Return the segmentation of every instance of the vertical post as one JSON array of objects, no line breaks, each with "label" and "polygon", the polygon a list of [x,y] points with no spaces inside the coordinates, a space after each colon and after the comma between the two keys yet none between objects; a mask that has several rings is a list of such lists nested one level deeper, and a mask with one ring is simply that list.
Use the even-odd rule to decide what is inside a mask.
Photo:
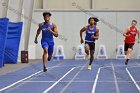
[{"label": "vertical post", "polygon": [[95,0],[91,0],[91,5],[92,3],[91,8],[91,9],[95,9],[95,2],[96,4]]},{"label": "vertical post", "polygon": [[90,0],[90,9],[93,9],[93,0]]},{"label": "vertical post", "polygon": [[0,14],[1,19],[2,18],[7,16],[8,4],[9,0],[0,0],[0,10],[1,8]]},{"label": "vertical post", "polygon": [[23,0],[9,0],[9,4],[7,8],[8,8],[7,12],[7,16],[5,17],[7,17],[11,20],[9,21],[15,22],[17,22],[21,21],[22,12]]},{"label": "vertical post", "polygon": [[22,14],[21,16],[22,12],[23,6],[23,0],[20,0],[19,5],[19,9],[17,10],[19,10],[21,14],[19,15],[18,16],[17,20],[18,22],[21,21]]},{"label": "vertical post", "polygon": [[31,25],[33,10],[34,4],[34,0],[24,0],[24,16],[27,16],[25,17],[24,18],[24,22],[25,20],[24,25],[24,33],[25,37],[24,42],[24,50],[26,50],[27,52],[29,43],[30,31]]}]

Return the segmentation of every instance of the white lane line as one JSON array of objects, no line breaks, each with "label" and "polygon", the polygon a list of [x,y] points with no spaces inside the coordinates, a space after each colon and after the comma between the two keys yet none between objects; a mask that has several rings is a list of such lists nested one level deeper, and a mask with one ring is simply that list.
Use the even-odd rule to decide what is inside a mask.
[{"label": "white lane line", "polygon": [[0,88],[0,92],[1,92],[9,88],[14,86],[19,83],[32,77],[42,72],[42,71],[43,70],[39,71],[29,76],[18,81],[8,86],[1,89]]},{"label": "white lane line", "polygon": [[97,74],[96,75],[96,79],[95,77],[94,83],[92,89],[92,93],[95,93],[97,83],[100,71],[101,68],[99,68]]},{"label": "white lane line", "polygon": [[126,69],[126,70],[131,79],[135,85],[139,92],[140,92],[140,87],[135,80],[127,68]]},{"label": "white lane line", "polygon": [[64,78],[71,72],[76,68],[74,67],[65,74],[58,80],[51,86],[44,91],[43,93],[47,93],[49,91],[55,86]]},{"label": "white lane line", "polygon": [[[25,82],[30,83],[53,83],[57,81],[21,81],[24,83],[24,82],[27,83]],[[116,81],[112,80],[114,81],[97,81],[100,82],[108,83],[113,82],[125,82],[123,83],[128,82],[134,82],[132,81]],[[73,81],[71,82],[78,83],[92,83],[94,81]],[[71,81],[59,81],[62,82],[64,82],[67,83]],[[136,82],[140,82],[140,81],[136,81]]]},{"label": "white lane line", "polygon": [[[39,71],[26,77],[22,79],[11,84],[10,85],[0,89],[0,93],[1,92],[10,88],[16,85],[17,84],[18,84],[28,79],[29,79],[34,76],[44,71],[42,70]],[[47,67],[50,68],[52,68],[50,69],[57,67],[55,66],[51,67]],[[62,63],[58,64],[56,65],[61,65]]]},{"label": "white lane line", "polygon": [[74,76],[69,82],[59,93],[64,93],[64,92],[75,79],[84,68],[86,64],[82,66],[82,67]]},{"label": "white lane line", "polygon": [[[140,66],[140,65],[138,66],[133,66],[127,67],[127,68],[139,68]],[[111,68],[111,66],[103,66],[105,67],[100,67],[101,69],[106,68]],[[120,66],[122,65],[118,66],[113,66],[116,67],[125,67],[126,69],[126,67],[126,66]]]},{"label": "white lane line", "polygon": [[113,69],[113,74],[115,85],[116,89],[116,93],[120,93],[119,86],[118,85],[117,78],[115,73],[115,69],[113,63],[111,61],[112,71]]},{"label": "white lane line", "polygon": [[[104,68],[111,68],[112,66],[103,66],[105,67],[100,67],[101,69]],[[118,66],[113,66],[115,67],[127,67],[122,65],[116,65]]]},{"label": "white lane line", "polygon": [[130,67],[126,67],[129,68],[140,68],[140,66],[132,66]]}]

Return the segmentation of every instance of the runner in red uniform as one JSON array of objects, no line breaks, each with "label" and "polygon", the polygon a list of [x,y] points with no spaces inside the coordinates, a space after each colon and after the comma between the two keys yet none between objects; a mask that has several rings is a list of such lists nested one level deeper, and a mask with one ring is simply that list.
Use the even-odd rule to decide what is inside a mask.
[{"label": "runner in red uniform", "polygon": [[135,38],[138,33],[138,43],[140,43],[140,34],[138,28],[136,27],[137,21],[136,20],[132,20],[132,22],[131,26],[128,27],[127,30],[123,35],[125,36],[125,41],[124,39],[125,44],[124,45],[124,49],[126,57],[125,65],[127,65],[129,60],[130,59],[133,48],[134,43],[135,45],[135,41],[136,39]]}]

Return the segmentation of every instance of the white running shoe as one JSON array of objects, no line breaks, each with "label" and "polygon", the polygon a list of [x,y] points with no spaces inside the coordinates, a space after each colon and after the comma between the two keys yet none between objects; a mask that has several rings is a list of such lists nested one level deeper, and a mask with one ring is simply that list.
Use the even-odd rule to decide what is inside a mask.
[{"label": "white running shoe", "polygon": [[88,65],[88,70],[91,70],[91,65]]}]

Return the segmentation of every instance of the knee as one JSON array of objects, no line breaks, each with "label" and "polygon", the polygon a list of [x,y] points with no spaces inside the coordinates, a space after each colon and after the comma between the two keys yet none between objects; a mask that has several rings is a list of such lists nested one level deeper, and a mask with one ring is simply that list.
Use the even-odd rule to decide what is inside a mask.
[{"label": "knee", "polygon": [[90,51],[87,49],[85,49],[86,54],[88,52]]},{"label": "knee", "polygon": [[48,51],[44,50],[44,54],[47,54],[47,52]]},{"label": "knee", "polygon": [[84,51],[87,52],[87,50]]},{"label": "knee", "polygon": [[129,48],[127,52],[129,52],[129,53],[133,50]]},{"label": "knee", "polygon": [[94,55],[90,55],[90,58],[93,59],[94,59]]}]

